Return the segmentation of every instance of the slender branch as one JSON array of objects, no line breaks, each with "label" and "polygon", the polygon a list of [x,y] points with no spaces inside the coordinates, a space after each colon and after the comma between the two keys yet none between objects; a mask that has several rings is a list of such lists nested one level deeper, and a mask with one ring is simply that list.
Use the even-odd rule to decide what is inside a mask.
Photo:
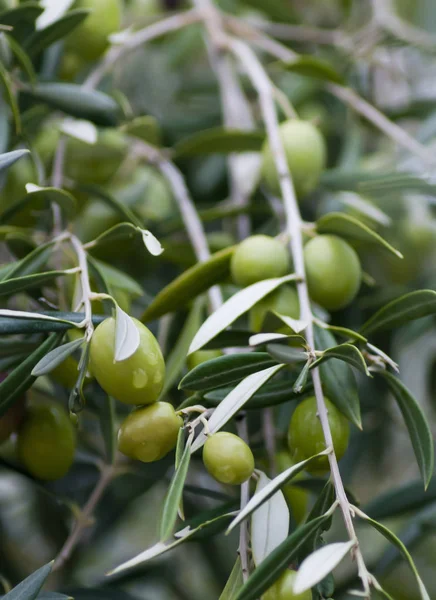
[{"label": "slender branch", "polygon": [[291,25],[284,23],[263,22],[256,25],[269,35],[283,40],[324,45],[331,45],[339,47],[350,47],[351,41],[345,33],[339,30],[318,28],[301,25]]},{"label": "slender branch", "polygon": [[398,16],[397,12],[392,0],[372,0],[373,14],[376,23],[394,36],[408,43],[425,49],[432,50],[436,49],[436,37],[423,30],[408,23]]},{"label": "slender branch", "polygon": [[[306,337],[311,353],[315,351],[313,320],[307,286],[305,279],[305,269],[303,252],[302,223],[296,196],[288,166],[282,141],[279,132],[279,124],[274,103],[274,92],[273,87],[265,71],[253,51],[245,44],[238,40],[230,40],[229,45],[230,49],[238,56],[253,84],[258,94],[263,118],[267,131],[277,170],[286,213],[288,234],[290,238],[295,271],[298,278],[297,286],[300,304],[301,319],[307,322]],[[353,524],[351,509],[347,498],[340,473],[336,456],[333,450],[329,455],[329,460],[332,480],[334,484],[337,498],[350,539],[355,543],[354,553],[366,597],[370,597],[370,577],[366,569]],[[314,385],[318,414],[322,428],[326,447],[333,447],[333,443],[327,411],[322,389],[319,370],[314,368],[311,372]]]},{"label": "slender branch", "polygon": [[274,417],[274,412],[271,407],[267,407],[262,412],[262,418],[263,434],[268,460],[270,472],[270,476],[274,477],[276,474],[276,441]]},{"label": "slender branch", "polygon": [[56,570],[62,567],[72,554],[74,549],[81,540],[85,531],[91,523],[93,514],[105,491],[115,476],[115,470],[113,465],[107,465],[102,468],[100,476],[94,489],[88,500],[84,506],[70,534],[66,540],[61,550],[54,563],[53,570]]},{"label": "slender branch", "polygon": [[82,302],[84,307],[85,317],[83,322],[86,329],[86,335],[87,341],[90,341],[94,328],[92,320],[92,314],[91,297],[92,293],[89,281],[89,273],[87,261],[87,255],[80,240],[75,236],[71,234],[70,239],[72,245],[76,253],[80,270],[80,275],[82,294]]},{"label": "slender branch", "polygon": [[[146,160],[156,165],[168,181],[172,189],[175,198],[178,204],[183,222],[187,233],[193,247],[197,259],[201,262],[208,260],[210,253],[203,225],[199,217],[192,199],[183,177],[178,168],[158,150],[154,147],[141,141],[136,140],[136,152]],[[215,286],[209,290],[209,296],[211,304],[213,310],[217,310],[222,304],[222,296],[219,287]]]},{"label": "slender branch", "polygon": [[191,10],[177,14],[152,24],[130,35],[123,44],[111,47],[94,71],[93,70],[84,83],[84,87],[88,89],[92,89],[97,87],[104,77],[123,56],[150,41],[173,31],[176,31],[186,26],[197,22],[200,18],[196,10]]},{"label": "slender branch", "polygon": [[[239,537],[239,543],[238,552],[240,557],[242,574],[244,582],[248,579],[249,573],[248,546],[249,546],[248,523],[246,520],[240,524]],[[247,443],[249,442],[247,422],[245,413],[241,413],[238,417],[236,425],[239,437]],[[249,500],[249,480],[241,484],[240,497],[240,509],[242,510],[247,504]]]}]

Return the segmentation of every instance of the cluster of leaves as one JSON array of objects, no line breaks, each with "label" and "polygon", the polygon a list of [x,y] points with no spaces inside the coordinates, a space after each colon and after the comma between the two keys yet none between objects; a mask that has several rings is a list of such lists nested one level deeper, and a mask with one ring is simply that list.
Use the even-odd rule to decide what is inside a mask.
[{"label": "cluster of leaves", "polygon": [[[197,458],[207,434],[181,431],[175,454],[153,466],[121,461],[116,449],[116,429],[127,411],[87,378],[89,343],[82,276],[85,259],[94,294],[92,324],[97,325],[117,307],[116,360],[122,360],[134,352],[138,342],[129,312],[158,332],[166,354],[167,373],[161,397],[184,411],[199,405],[210,410],[209,432],[234,426],[236,415],[246,411],[253,451],[259,464],[268,463],[262,432],[263,409],[273,409],[280,445],[296,402],[314,393],[309,372],[319,366],[324,392],[356,428],[343,470],[353,489],[352,472],[369,463],[370,449],[388,454],[391,414],[386,401],[388,391],[397,402],[423,481],[405,484],[371,500],[356,516],[382,534],[390,543],[370,566],[375,588],[388,599],[377,579],[384,579],[401,555],[411,567],[420,599],[430,598],[402,538],[418,543],[426,533],[435,499],[433,434],[421,402],[395,374],[408,345],[433,337],[436,303],[431,262],[436,250],[432,206],[434,184],[421,165],[401,166],[391,148],[385,149],[385,169],[363,166],[372,131],[330,97],[327,86],[352,82],[359,92],[366,93],[359,75],[360,55],[352,56],[344,68],[342,47],[274,64],[273,78],[301,114],[311,101],[329,144],[330,162],[318,189],[302,208],[309,235],[334,234],[348,241],[358,252],[366,271],[366,287],[353,306],[331,317],[320,309],[315,320],[315,356],[304,337],[307,323],[269,312],[262,333],[250,332],[246,315],[255,304],[285,283],[295,281],[295,275],[262,281],[238,291],[229,280],[230,264],[237,242],[237,219],[248,214],[253,230],[275,235],[284,228],[280,212],[271,209],[257,166],[252,177],[250,202],[243,206],[229,203],[225,160],[238,154],[248,165],[266,137],[262,125],[252,131],[225,129],[211,107],[218,105],[218,91],[204,51],[203,28],[195,24],[139,50],[126,60],[125,74],[114,72],[100,91],[85,83],[99,65],[85,64],[72,82],[61,72],[65,54],[64,39],[88,17],[88,10],[67,7],[51,22],[41,21],[45,9],[36,2],[23,2],[0,13],[1,35],[0,78],[3,85],[0,116],[0,258],[0,371],[9,373],[0,384],[0,417],[26,392],[29,398],[55,397],[79,417],[79,448],[73,470],[59,482],[43,485],[26,474],[8,445],[2,446],[0,480],[11,481],[15,494],[0,496],[0,552],[4,561],[6,599],[135,598],[135,585],[141,594],[184,597],[184,583],[178,575],[170,585],[165,568],[149,561],[188,541],[200,544],[202,570],[213,570],[221,600],[254,600],[260,597],[289,565],[299,565],[299,589],[313,588],[314,598],[345,598],[356,577],[350,569],[336,587],[331,573],[354,547],[354,541],[340,542],[331,531],[335,500],[333,483],[302,474],[314,456],[274,476],[267,466],[257,472],[258,482],[249,503],[238,512],[239,497],[212,484]],[[11,590],[7,580],[20,580],[31,564],[49,558],[62,547],[69,526],[96,486],[100,464],[112,469],[112,480],[96,518],[91,549],[82,561],[97,562],[97,570],[86,576],[79,550],[52,586],[67,592],[40,592],[53,567],[49,562]],[[182,215],[177,214],[178,188],[158,170],[171,159],[184,177],[213,253],[208,260],[197,263]],[[159,542],[148,528],[150,543],[144,552],[122,519],[133,511],[136,499],[149,498],[158,488],[150,521],[159,520]],[[41,536],[43,551],[34,553],[8,524],[13,499],[28,494],[29,527]],[[223,7],[237,17],[253,5],[273,22],[307,24],[308,17],[278,2],[247,2]],[[254,569],[245,582],[239,557],[228,576],[237,548],[230,534],[249,518]],[[311,511],[297,528],[282,491],[291,481],[311,494]],[[226,353],[186,371],[187,355],[202,349],[223,349]],[[206,318],[206,292],[218,284],[229,300]],[[133,541],[127,547],[96,560],[115,532]],[[70,357],[77,362],[72,384],[56,380],[56,371]],[[382,521],[413,514],[398,538]],[[425,143],[434,135],[434,119],[419,111]],[[330,24],[339,25],[353,3],[338,2]],[[413,103],[392,118],[400,120],[418,109]],[[125,3],[126,25],[135,13],[133,3]],[[98,585],[103,573],[118,564],[107,583]],[[71,329],[83,330],[79,339],[67,340]],[[52,511],[54,527],[45,525],[47,511]],[[175,558],[177,572],[184,572],[183,558]],[[393,331],[402,333],[397,353]],[[87,589],[71,588],[74,581],[85,582]],[[290,334],[270,333],[285,325]],[[196,598],[195,584],[185,594]],[[199,595],[214,594],[205,585]],[[424,209],[415,210],[417,195]],[[346,117],[349,128],[338,127]],[[198,556],[187,546],[192,561]],[[350,503],[359,504],[348,491]]]}]

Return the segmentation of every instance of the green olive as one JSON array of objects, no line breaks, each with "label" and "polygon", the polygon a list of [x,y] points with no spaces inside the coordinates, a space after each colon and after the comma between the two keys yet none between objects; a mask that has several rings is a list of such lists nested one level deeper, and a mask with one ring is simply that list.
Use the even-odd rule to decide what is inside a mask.
[{"label": "green olive", "polygon": [[231,433],[225,432],[219,432],[210,436],[205,443],[203,450],[203,461],[206,468],[213,478],[222,483],[234,485],[239,485],[248,480],[252,475],[254,468],[254,458],[250,448],[241,438]]},{"label": "green olive", "polygon": [[29,473],[42,480],[55,480],[64,476],[68,471],[73,463],[76,444],[75,430],[66,411],[60,404],[50,401],[44,401],[28,406],[26,417],[18,433],[18,456]]},{"label": "green olive", "polygon": [[218,358],[222,356],[222,350],[199,350],[189,355],[187,359],[187,365],[189,370],[191,370],[197,366],[211,359]]},{"label": "green olive", "polygon": [[[296,523],[298,524],[302,523],[307,515],[309,503],[309,492],[291,482],[284,485],[282,488],[285,498]],[[275,456],[277,468],[280,473],[293,466],[295,463],[288,451],[281,451]],[[304,478],[301,472],[293,478],[293,483]]]},{"label": "green olive", "polygon": [[151,404],[157,400],[163,387],[165,372],[165,363],[159,346],[156,339],[147,327],[135,318],[133,320],[140,334],[140,345],[134,354],[127,359],[120,362],[115,362],[115,318],[108,318],[98,325],[92,337],[90,351],[90,369],[100,385],[107,393],[122,402],[132,405],[140,405]]},{"label": "green olive", "polygon": [[352,302],[359,290],[362,277],[362,271],[358,255],[352,247],[342,239],[333,235],[319,235],[308,242],[304,249],[304,257],[308,287],[310,296],[314,301],[329,310],[338,310],[345,307]]},{"label": "green olive", "polygon": [[66,47],[68,51],[72,51],[85,61],[93,61],[99,58],[109,45],[108,36],[119,30],[121,24],[122,12],[122,8],[120,0],[76,0],[72,7],[76,9],[90,9],[91,13],[81,24],[72,31],[66,39]]},{"label": "green olive", "polygon": [[61,80],[68,82],[74,81],[79,72],[81,71],[85,64],[82,58],[72,50],[64,53],[62,57],[60,62],[58,75]]},{"label": "green olive", "polygon": [[[269,311],[274,311],[280,314],[296,319],[300,317],[300,309],[298,295],[295,289],[288,285],[282,285],[278,290],[273,292],[261,300],[250,310],[249,314],[250,330],[256,332],[260,332],[265,318]],[[289,328],[283,327],[277,330],[281,333],[289,333]]]},{"label": "green olive", "polygon": [[[321,423],[318,416],[316,397],[312,396],[305,399],[298,405],[293,414],[289,425],[288,436],[288,443],[292,458],[296,463],[304,460],[326,449]],[[330,427],[333,441],[333,445],[337,459],[340,460],[347,450],[349,438],[349,422],[328,398],[324,398],[328,413],[328,420]],[[318,458],[309,465],[306,470],[315,473],[326,472],[329,468],[328,456]]]},{"label": "green olive", "polygon": [[274,238],[264,235],[255,235],[246,239],[238,245],[231,259],[231,273],[234,283],[241,286],[247,286],[261,280],[283,276],[289,271],[289,254],[284,244]]},{"label": "green olive", "polygon": [[[13,433],[18,429],[25,415],[25,406],[26,400],[24,396],[17,399],[13,405],[0,417],[0,444],[6,441],[10,436]],[[6,378],[6,374],[0,373],[0,383]]]},{"label": "green olive", "polygon": [[76,383],[79,376],[78,361],[70,354],[65,360],[53,369],[50,373],[50,375],[54,381],[58,383],[62,386],[70,390],[74,387]]},{"label": "green olive", "polygon": [[127,417],[121,425],[118,436],[118,445],[120,452],[129,457],[146,463],[156,461],[162,458],[175,447],[179,431],[183,424],[182,418],[177,416],[172,405],[165,402],[157,402],[149,406],[136,409]]},{"label": "green olive", "polygon": [[300,594],[294,594],[293,588],[297,572],[293,570],[286,570],[267,592],[262,596],[262,600],[312,600],[312,592],[309,590]]},{"label": "green olive", "polygon": [[[318,129],[311,122],[293,119],[287,121],[280,126],[280,135],[283,142],[288,165],[298,197],[303,197],[312,191],[317,187],[321,174],[325,167],[326,159],[326,148],[324,140]],[[262,153],[263,157],[263,176],[268,186],[274,194],[280,195],[280,188],[273,154],[268,139],[264,144]]]}]

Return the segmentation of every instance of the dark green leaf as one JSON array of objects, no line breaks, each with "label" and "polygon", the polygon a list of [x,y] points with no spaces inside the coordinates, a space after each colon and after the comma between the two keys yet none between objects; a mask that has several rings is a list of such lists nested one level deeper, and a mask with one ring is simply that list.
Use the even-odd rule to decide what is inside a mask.
[{"label": "dark green leaf", "polygon": [[[84,313],[63,312],[51,311],[44,311],[39,314],[50,316],[59,319],[59,321],[52,321],[40,319],[35,315],[35,319],[27,319],[16,317],[10,317],[0,316],[0,335],[8,335],[24,333],[36,333],[65,332],[72,327],[68,322],[81,323],[85,317]],[[100,315],[93,316],[93,325],[97,325],[107,317]]]},{"label": "dark green leaf", "polygon": [[303,75],[313,77],[320,80],[329,81],[340,84],[344,83],[344,79],[327,61],[313,56],[305,55],[300,55],[295,59],[288,62],[280,62],[280,66],[286,70]]},{"label": "dark green leaf", "polygon": [[265,136],[264,132],[226,129],[221,127],[204,130],[178,142],[174,148],[175,157],[177,158],[194,156],[199,155],[203,156],[212,153],[232,153],[258,151],[261,149]]},{"label": "dark green leaf", "polygon": [[0,61],[0,79],[5,89],[6,95],[7,100],[12,112],[14,118],[15,126],[15,130],[17,134],[21,134],[21,119],[19,109],[14,90],[14,88],[10,73],[6,69]]},{"label": "dark green leaf", "polygon": [[85,9],[76,9],[68,12],[59,19],[42,29],[35,31],[26,42],[25,46],[29,54],[33,56],[37,56],[42,51],[57,41],[63,38],[80,24],[90,13],[90,11]]},{"label": "dark green leaf", "polygon": [[436,501],[436,480],[433,479],[426,490],[423,489],[421,480],[406,484],[388,491],[375,498],[364,507],[364,512],[374,519],[382,520],[388,518],[399,516],[409,513],[416,512]]},{"label": "dark green leaf", "polygon": [[62,338],[62,334],[51,334],[40,346],[12,371],[0,385],[0,416],[2,416],[14,402],[18,398],[31,387],[36,378],[30,374],[35,365],[50,351],[59,344]]},{"label": "dark green leaf", "polygon": [[237,592],[239,591],[243,584],[243,577],[240,558],[239,559],[239,555],[228,579],[224,589],[219,598],[219,600],[235,600]]},{"label": "dark green leaf", "polygon": [[160,540],[165,541],[170,537],[173,532],[177,519],[178,508],[183,495],[183,491],[189,467],[191,455],[191,443],[189,437],[184,451],[165,498],[160,525]]},{"label": "dark green leaf", "polygon": [[37,600],[73,600],[73,598],[64,594],[62,594],[55,592],[42,592],[37,596]]},{"label": "dark green leaf", "polygon": [[364,357],[358,348],[354,345],[345,343],[325,350],[322,356],[312,363],[311,368],[317,367],[322,363],[334,358],[341,360],[349,364],[366,375],[371,376],[368,370]]},{"label": "dark green leaf", "polygon": [[[333,358],[319,367],[324,390],[327,396],[345,416],[359,428],[361,429],[361,422],[360,405],[355,377],[350,367],[341,360]],[[315,342],[317,350],[326,350],[337,345],[334,336],[327,330],[315,326]]]},{"label": "dark green leaf", "polygon": [[29,193],[21,199],[15,202],[0,214],[0,223],[6,223],[12,219],[26,207],[30,205],[35,212],[49,208],[52,202],[58,204],[65,216],[69,218],[73,217],[76,212],[76,201],[70,193],[56,188],[41,188]]},{"label": "dark green leaf", "polygon": [[38,246],[23,258],[9,266],[11,267],[3,277],[0,281],[4,281],[34,274],[35,273],[46,264],[52,253],[56,242],[51,241],[49,242]]},{"label": "dark green leaf", "polygon": [[89,120],[98,125],[107,126],[113,126],[117,124],[120,114],[120,108],[116,101],[111,97],[104,93],[99,91],[86,89],[80,85],[72,83],[40,83],[33,88],[26,88],[22,93],[35,100],[45,102],[50,106],[78,118]]},{"label": "dark green leaf", "polygon": [[7,41],[8,39],[8,44],[16,59],[18,63],[26,74],[32,84],[36,83],[36,74],[34,70],[32,62],[26,51],[23,48],[11,35],[6,35]]},{"label": "dark green leaf", "polygon": [[108,396],[104,401],[101,410],[99,411],[100,425],[103,438],[105,445],[107,464],[113,464],[115,459],[117,447],[116,446],[116,407],[115,400],[111,397]]},{"label": "dark green leaf", "polygon": [[38,377],[49,373],[59,365],[78,348],[82,345],[84,339],[78,339],[67,343],[54,349],[43,357],[35,366],[32,370],[32,376]]},{"label": "dark green leaf", "polygon": [[0,155],[0,172],[1,172],[7,169],[18,160],[24,156],[30,154],[29,150],[24,149],[22,150],[17,150],[5,153]]},{"label": "dark green leaf", "polygon": [[5,597],[5,600],[35,600],[49,575],[52,569],[53,563],[50,562],[33,573],[9,592]]},{"label": "dark green leaf", "polygon": [[144,323],[158,318],[168,313],[177,311],[198,296],[206,291],[212,286],[223,280],[229,273],[230,263],[235,247],[232,246],[214,254],[205,262],[199,263],[187,270],[174,280],[162,290],[159,293],[145,311],[141,319]]},{"label": "dark green leaf", "polygon": [[37,287],[54,279],[60,276],[65,276],[65,271],[50,271],[43,273],[39,273],[22,277],[10,279],[0,282],[0,296],[11,295],[30,288]]},{"label": "dark green leaf", "polygon": [[294,393],[299,394],[300,394],[305,387],[307,383],[308,376],[311,363],[310,361],[307,361],[305,365],[303,367],[297,379],[294,384],[292,389]]},{"label": "dark green leaf", "polygon": [[254,352],[250,353],[242,353],[227,355],[209,360],[197,366],[188,373],[182,380],[179,385],[179,389],[188,389],[194,391],[200,391],[212,389],[236,382],[240,381],[247,376],[260,370],[275,365],[276,361],[271,359],[270,355],[266,353]]},{"label": "dark green leaf", "polygon": [[112,266],[104,262],[88,256],[88,260],[100,270],[109,288],[114,288],[122,290],[126,292],[133,297],[139,297],[143,295],[144,291],[140,284],[134,279],[119,269]]},{"label": "dark green leaf", "polygon": [[410,392],[401,381],[387,371],[381,371],[377,373],[382,376],[386,381],[399,406],[406,424],[423,480],[426,489],[433,474],[434,464],[434,445],[431,430],[426,418],[420,406]]},{"label": "dark green leaf", "polygon": [[384,193],[412,191],[425,193],[429,195],[433,195],[436,187],[424,178],[408,173],[374,172],[366,170],[348,170],[342,169],[336,169],[326,170],[321,177],[321,184],[329,189],[355,191],[361,193]]},{"label": "dark green leaf", "polygon": [[251,331],[233,329],[229,329],[221,332],[212,340],[205,345],[203,349],[219,349],[233,347],[249,347],[249,338],[253,335]]},{"label": "dark green leaf", "polygon": [[278,578],[285,570],[298,554],[299,550],[314,533],[321,528],[325,521],[330,518],[330,514],[326,514],[300,526],[283,542],[265,558],[261,564],[250,576],[244,585],[238,593],[235,600],[257,600]]},{"label": "dark green leaf", "polygon": [[432,315],[436,313],[436,292],[432,290],[420,290],[411,292],[394,300],[382,308],[363,325],[360,331],[365,335],[379,331],[395,328],[400,326],[409,321]]},{"label": "dark green leaf", "polygon": [[286,364],[292,364],[307,361],[308,357],[306,352],[301,348],[291,347],[284,344],[276,343],[268,343],[267,346],[267,350],[270,355],[277,361]]},{"label": "dark green leaf", "polygon": [[0,13],[0,23],[6,25],[13,27],[12,33],[17,39],[33,30],[36,19],[41,15],[44,9],[39,2],[29,1],[27,2],[23,2],[17,7]]},{"label": "dark green leaf", "polygon": [[380,236],[368,227],[352,216],[341,213],[332,212],[320,217],[316,223],[317,232],[321,234],[333,234],[348,240],[364,242],[371,244],[377,244],[381,246],[398,257],[402,259],[402,254],[394,248]]},{"label": "dark green leaf", "polygon": [[347,328],[339,326],[334,326],[323,322],[316,319],[316,324],[321,328],[330,331],[334,334],[338,335],[365,343],[368,341],[364,336],[359,333]]},{"label": "dark green leaf", "polygon": [[[143,228],[143,223],[130,209],[108,193],[106,190],[101,187],[94,185],[80,185],[79,189],[99,198],[123,218],[137,227]],[[121,223],[108,231],[112,231],[118,227],[122,227],[127,224]],[[128,232],[125,226],[123,232],[124,235]],[[108,232],[106,232],[99,237],[103,237]]]}]

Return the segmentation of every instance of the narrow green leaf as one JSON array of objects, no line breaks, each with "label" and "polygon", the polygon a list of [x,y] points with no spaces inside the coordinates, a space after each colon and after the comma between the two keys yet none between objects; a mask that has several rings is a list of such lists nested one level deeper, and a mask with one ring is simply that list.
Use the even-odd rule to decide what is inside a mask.
[{"label": "narrow green leaf", "polygon": [[294,584],[294,593],[299,595],[309,590],[320,582],[332,572],[351,550],[357,542],[352,540],[347,542],[341,542],[331,543],[321,547],[316,550],[303,561],[297,574]]},{"label": "narrow green leaf", "polygon": [[185,448],[186,442],[185,428],[181,427],[178,434],[175,453],[175,470],[177,471],[179,467]]},{"label": "narrow green leaf", "polygon": [[22,277],[15,278],[0,282],[0,296],[11,295],[24,290],[42,285],[58,277],[66,275],[65,271],[50,271],[43,273],[39,273]]},{"label": "narrow green leaf", "polygon": [[97,246],[102,246],[106,244],[113,244],[123,240],[133,240],[138,237],[139,232],[138,227],[130,223],[119,223],[101,234],[95,239],[90,241],[85,245],[89,250]]},{"label": "narrow green leaf", "polygon": [[25,46],[29,54],[33,56],[36,56],[45,49],[57,41],[63,38],[80,24],[90,13],[90,11],[85,9],[76,9],[68,12],[60,18],[43,29],[38,30],[33,33],[26,42]]},{"label": "narrow green leaf", "polygon": [[86,89],[80,85],[72,83],[57,83],[40,83],[32,88],[27,88],[22,91],[23,95],[27,96],[35,100],[44,102],[50,106],[80,119],[90,120],[98,125],[107,126],[113,126],[117,124],[120,114],[120,108],[116,101],[110,96],[100,91]]},{"label": "narrow green leaf", "polygon": [[108,396],[104,402],[102,408],[99,412],[100,426],[105,446],[106,454],[106,458],[109,464],[114,464],[117,449],[116,438],[116,402],[112,397]]},{"label": "narrow green leaf", "polygon": [[433,479],[426,490],[423,490],[422,481],[418,480],[395,488],[380,495],[366,505],[364,510],[371,518],[379,520],[404,515],[408,513],[417,512],[436,501],[436,480]]},{"label": "narrow green leaf", "polygon": [[412,558],[406,547],[394,533],[382,524],[372,519],[358,508],[355,508],[357,515],[368,523],[380,533],[399,550],[408,563],[416,578],[422,600],[430,600],[430,597],[422,581]]},{"label": "narrow green leaf", "polygon": [[316,223],[317,232],[321,234],[334,234],[346,239],[380,245],[388,251],[400,258],[404,256],[394,248],[379,235],[355,218],[349,215],[342,213],[331,212],[321,217]]},{"label": "narrow green leaf", "polygon": [[305,543],[330,517],[332,513],[327,513],[311,521],[300,526],[290,535],[272,552],[268,556],[254,572],[250,576],[238,593],[235,600],[257,600],[279,577],[298,554],[300,549]]},{"label": "narrow green leaf", "polygon": [[56,348],[49,352],[36,364],[31,373],[35,378],[49,373],[59,365],[77,349],[81,346],[84,340],[82,339],[77,339]]},{"label": "narrow green leaf", "polygon": [[303,367],[299,375],[292,388],[294,393],[298,394],[302,392],[302,390],[306,387],[309,372],[311,363],[312,362],[308,360],[304,366]]},{"label": "narrow green leaf", "polygon": [[207,261],[195,265],[183,273],[164,288],[159,293],[145,311],[141,319],[144,323],[158,318],[168,313],[179,310],[198,296],[206,291],[212,286],[223,280],[229,273],[231,258],[235,249],[234,245],[212,255]]},{"label": "narrow green leaf", "polygon": [[220,349],[232,347],[248,347],[250,338],[253,335],[250,331],[234,329],[230,329],[223,331],[219,334],[212,340],[205,345],[203,349]]},{"label": "narrow green leaf", "polygon": [[56,242],[51,241],[49,242],[38,246],[31,252],[19,261],[11,265],[11,267],[6,274],[1,280],[4,281],[30,275],[35,273],[46,264],[52,253],[55,243]]},{"label": "narrow green leaf", "polygon": [[[137,227],[142,229],[144,224],[128,207],[120,202],[101,187],[96,185],[82,185],[78,186],[80,190],[88,193],[99,198],[123,218]],[[119,235],[128,235],[128,224],[121,223],[108,230],[110,232],[120,227]],[[106,232],[99,237],[105,236],[108,232]],[[115,230],[112,235],[115,235]]]},{"label": "narrow green leaf", "polygon": [[19,43],[10,35],[6,34],[6,38],[9,46],[11,50],[15,56],[17,61],[29,79],[29,80],[33,85],[36,81],[37,77],[31,60],[27,53]]},{"label": "narrow green leaf", "polygon": [[367,342],[367,339],[362,335],[360,333],[345,327],[338,326],[334,326],[323,322],[318,319],[315,319],[315,322],[320,328],[325,329],[335,334],[358,341],[365,343]]},{"label": "narrow green leaf", "polygon": [[[360,429],[362,428],[361,421],[360,405],[355,377],[350,367],[341,360],[333,358],[319,366],[322,381],[325,392],[327,396],[346,417]],[[337,346],[334,336],[328,331],[315,325],[315,344],[317,350],[325,350]]]},{"label": "narrow green leaf", "polygon": [[160,540],[165,541],[170,537],[176,524],[178,508],[183,494],[183,490],[189,468],[191,453],[191,444],[192,438],[188,438],[184,451],[177,469],[172,480],[165,499],[160,524]]},{"label": "narrow green leaf", "polygon": [[227,129],[220,126],[215,128],[201,131],[183,139],[174,146],[173,150],[176,158],[180,158],[217,153],[231,153],[260,151],[265,138],[265,133],[258,131],[245,131],[237,129]]},{"label": "narrow green leaf", "polygon": [[188,373],[181,381],[179,385],[179,389],[188,389],[194,391],[199,391],[208,390],[223,386],[232,383],[240,381],[249,375],[265,368],[275,365],[276,361],[271,359],[269,353],[257,352],[250,353],[242,353],[227,355],[209,360],[197,366]]},{"label": "narrow green leaf", "polygon": [[[33,333],[65,332],[76,324],[81,323],[85,317],[84,313],[81,313],[48,311],[40,313],[41,317],[36,314],[32,316],[28,313],[24,313],[30,316],[25,317],[21,317],[16,313],[6,316],[0,311],[0,335],[7,335]],[[93,322],[95,326],[101,323],[106,317],[103,315],[93,315]]]},{"label": "narrow green leaf", "polygon": [[311,364],[311,368],[316,368],[322,363],[334,358],[341,360],[349,364],[371,378],[371,376],[363,356],[359,349],[355,345],[345,343],[328,349],[324,351],[323,355]]},{"label": "narrow green leaf", "polygon": [[52,334],[31,354],[12,371],[0,385],[0,416],[2,416],[14,402],[14,401],[30,388],[36,378],[30,374],[36,363],[62,341],[63,334]]},{"label": "narrow green leaf", "polygon": [[86,401],[83,392],[84,383],[87,376],[88,370],[90,347],[90,343],[83,343],[82,350],[78,368],[78,377],[76,383],[69,396],[68,404],[70,412],[78,413],[85,407]]},{"label": "narrow green leaf", "polygon": [[301,362],[304,362],[308,360],[308,356],[306,352],[303,348],[291,347],[287,346],[283,344],[275,343],[268,343],[267,346],[267,353],[277,361],[286,364],[293,364]]},{"label": "narrow green leaf", "polygon": [[5,600],[35,600],[49,575],[52,569],[53,562],[50,562],[33,573],[4,596]]},{"label": "narrow green leaf", "polygon": [[336,83],[344,83],[344,79],[334,68],[331,64],[324,60],[310,55],[298,55],[297,59],[287,62],[283,61],[279,63],[281,68],[301,75],[313,77],[313,78],[324,81],[330,81]]},{"label": "narrow green leaf", "polygon": [[14,37],[20,38],[22,34],[26,33],[30,30],[34,29],[35,20],[43,13],[44,9],[39,2],[33,1],[24,1],[18,6],[0,13],[0,23],[6,25],[13,27],[13,32]]},{"label": "narrow green leaf", "polygon": [[233,568],[225,586],[218,600],[235,600],[237,593],[243,584],[243,577],[241,563],[239,555]]},{"label": "narrow green leaf", "polygon": [[22,150],[17,150],[1,154],[0,155],[0,172],[6,170],[17,161],[24,156],[28,155],[30,152],[26,148]]},{"label": "narrow green leaf", "polygon": [[[67,595],[55,592],[42,592],[37,596],[37,600],[74,600],[71,596],[67,596]],[[80,599],[75,599],[78,600]]]},{"label": "narrow green leaf", "polygon": [[88,260],[99,269],[108,285],[109,288],[115,288],[126,292],[133,297],[139,297],[143,295],[144,291],[140,284],[134,279],[119,269],[112,266],[100,260],[88,256]]},{"label": "narrow green leaf", "polygon": [[165,382],[161,394],[161,398],[164,398],[167,393],[173,386],[176,382],[184,366],[189,347],[196,332],[201,325],[201,321],[203,309],[203,299],[197,298],[194,302],[192,307],[177,341],[168,357],[166,361],[166,369]]},{"label": "narrow green leaf", "polygon": [[36,213],[49,208],[53,202],[57,204],[67,218],[72,218],[76,212],[76,201],[70,193],[56,188],[42,188],[35,186],[33,190],[20,199],[13,203],[0,214],[0,223],[6,223],[10,221],[25,208],[30,206],[33,210]]},{"label": "narrow green leaf", "polygon": [[7,100],[12,112],[14,118],[15,126],[15,130],[17,134],[21,134],[21,120],[20,113],[14,90],[12,81],[11,77],[9,73],[0,61],[0,79],[5,89],[6,95]]},{"label": "narrow green leaf", "polygon": [[412,320],[418,319],[436,313],[436,292],[432,290],[418,290],[404,295],[392,301],[382,308],[374,315],[361,327],[360,332],[365,335],[372,334],[377,331],[381,331],[396,328]]},{"label": "narrow green leaf", "polygon": [[390,373],[386,371],[376,372],[385,379],[390,389],[396,400],[404,418],[424,483],[425,489],[429,485],[434,469],[434,445],[431,430],[426,418],[419,404],[402,382]]}]

